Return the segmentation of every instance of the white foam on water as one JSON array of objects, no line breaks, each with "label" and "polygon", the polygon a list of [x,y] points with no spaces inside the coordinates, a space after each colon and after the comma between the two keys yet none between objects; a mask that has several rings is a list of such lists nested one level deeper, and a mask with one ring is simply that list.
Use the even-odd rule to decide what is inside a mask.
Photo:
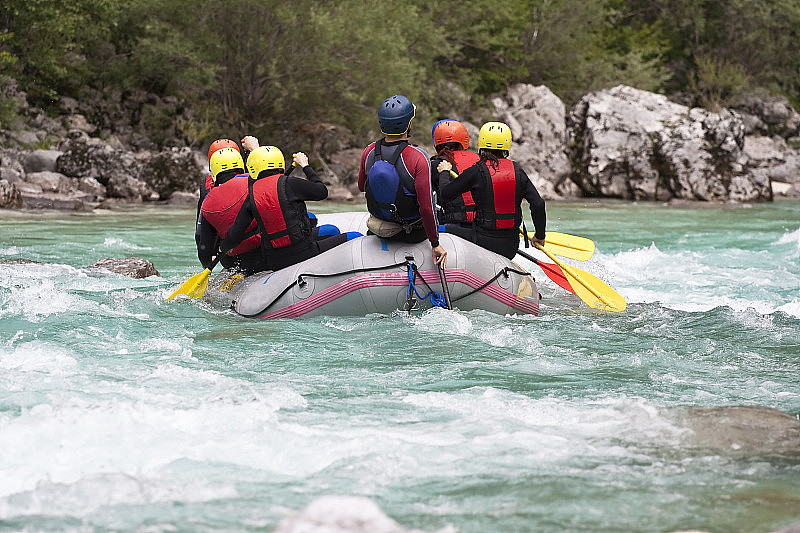
[{"label": "white foam on water", "polygon": [[[308,444],[308,431],[301,427],[298,432],[281,430],[278,412],[282,409],[297,409],[306,406],[304,398],[286,385],[257,384],[224,376],[214,371],[198,371],[167,364],[126,381],[113,380],[92,382],[87,390],[75,390],[83,381],[68,382],[50,394],[53,403],[38,403],[15,414],[0,412],[0,447],[3,451],[4,475],[0,482],[0,497],[9,498],[52,484],[70,486],[105,476],[127,476],[143,481],[161,478],[170,463],[185,459],[205,463],[234,464],[243,467],[296,474],[298,463],[306,462],[297,444]],[[294,452],[285,450],[287,440],[294,445]]]},{"label": "white foam on water", "polygon": [[786,313],[786,314],[796,318],[800,318],[800,299],[795,298],[791,301],[777,308],[777,310]]},{"label": "white foam on water", "polygon": [[[77,367],[77,361],[71,351],[61,346],[46,342],[37,340],[23,343],[12,348],[0,348],[0,369],[7,371],[13,371],[19,377],[15,378],[25,380],[24,373],[31,372],[43,372],[51,375],[73,370]],[[6,373],[4,379],[7,386],[15,387],[12,383],[15,379],[10,373]],[[9,346],[13,343],[14,339],[9,340]]]},{"label": "white foam on water", "polygon": [[707,311],[717,307],[729,307],[736,311],[752,310],[761,314],[772,314],[784,304],[776,290],[787,284],[800,286],[800,277],[789,273],[776,275],[775,266],[767,252],[750,252],[738,250],[726,250],[707,255],[696,252],[679,252],[671,255],[661,251],[652,243],[649,247],[625,251],[609,256],[598,253],[594,256],[605,267],[617,290],[631,303],[657,303],[671,309],[693,312]]},{"label": "white foam on water", "polygon": [[106,237],[104,241],[102,246],[108,248],[117,248],[131,250],[152,250],[152,247],[144,247],[133,244],[128,242],[123,239],[115,237]]},{"label": "white foam on water", "polygon": [[775,245],[794,244],[798,252],[800,252],[800,229],[787,233],[783,235],[776,241],[771,244]]},{"label": "white foam on water", "polygon": [[[456,414],[455,419],[432,432],[441,434],[442,445],[450,445],[455,435],[461,455],[477,454],[485,456],[483,460],[491,469],[491,463],[502,462],[504,456],[519,464],[521,454],[526,457],[526,464],[553,465],[572,462],[578,458],[641,454],[638,448],[656,443],[667,446],[675,444],[683,432],[661,415],[657,407],[645,400],[637,398],[601,398],[592,403],[570,401],[555,397],[536,398],[490,387],[475,387],[455,394],[433,392],[410,395],[404,400],[418,408],[439,410]],[[626,441],[629,446],[620,448],[620,440]]]},{"label": "white foam on water", "polygon": [[408,319],[413,323],[415,328],[428,333],[437,334],[448,334],[465,335],[471,333],[473,329],[472,321],[466,315],[459,312],[437,307],[434,307],[427,310],[420,316],[412,316]]},{"label": "white foam on water", "polygon": [[226,483],[221,484],[194,480],[176,479],[154,476],[149,477],[134,475],[113,473],[90,474],[72,483],[57,483],[47,480],[40,481],[34,489],[0,498],[0,519],[5,519],[29,515],[82,517],[96,512],[105,506],[122,505],[143,505],[177,501],[191,503],[211,501],[239,496],[234,487]]}]

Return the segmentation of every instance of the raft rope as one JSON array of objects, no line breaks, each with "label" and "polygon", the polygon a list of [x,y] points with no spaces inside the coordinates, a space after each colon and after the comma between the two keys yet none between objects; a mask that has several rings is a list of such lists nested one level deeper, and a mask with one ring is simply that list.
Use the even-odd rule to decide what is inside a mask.
[{"label": "raft rope", "polygon": [[[446,303],[443,296],[433,291],[420,274],[421,280],[430,293],[423,298],[418,292],[414,284],[415,277],[418,272],[416,265],[411,260],[407,259],[405,261],[380,267],[364,268],[324,274],[312,273],[299,274],[294,282],[289,285],[266,306],[261,311],[251,314],[241,315],[249,319],[263,314],[283,296],[296,286],[302,286],[306,283],[304,278],[321,278],[385,270],[401,267],[408,267],[409,285],[407,296],[410,300],[410,294],[412,286],[416,295],[423,300],[430,296],[432,305],[446,308]],[[528,272],[507,267],[503,267],[496,275],[479,287],[450,301],[452,303],[481,291],[502,276],[508,278],[510,273],[534,277]],[[232,309],[235,305],[235,301],[230,304]]]},{"label": "raft rope", "polygon": [[[299,274],[294,282],[289,285],[280,293],[266,306],[260,311],[252,314],[240,315],[248,318],[255,317],[264,313],[276,302],[288,292],[296,286],[302,287],[306,283],[304,278],[321,278],[338,276],[343,275],[354,274],[391,269],[408,265],[410,261],[404,261],[399,263],[378,267],[355,269],[340,272],[317,274],[319,273],[309,273]],[[232,309],[236,302],[234,300],[231,304]]]},{"label": "raft rope", "polygon": [[467,293],[462,295],[457,298],[451,300],[451,302],[455,302],[481,291],[495,281],[501,276],[504,276],[506,279],[509,278],[509,273],[514,273],[523,276],[530,276],[535,282],[535,278],[528,271],[514,269],[509,267],[504,267],[493,277],[480,286]]}]

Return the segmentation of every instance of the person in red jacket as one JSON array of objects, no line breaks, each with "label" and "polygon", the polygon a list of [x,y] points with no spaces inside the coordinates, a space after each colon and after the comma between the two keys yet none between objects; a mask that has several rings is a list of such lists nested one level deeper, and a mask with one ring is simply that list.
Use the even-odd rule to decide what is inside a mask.
[{"label": "person in red jacket", "polygon": [[367,223],[370,232],[384,238],[416,243],[428,239],[431,245],[434,262],[445,268],[447,251],[440,245],[431,181],[430,159],[424,150],[409,144],[408,140],[411,123],[415,115],[415,107],[407,97],[400,95],[394,95],[384,101],[378,111],[378,120],[384,137],[366,147],[361,157],[358,180],[358,189],[364,192],[370,217]]},{"label": "person in red jacket", "polygon": [[[432,130],[432,139],[438,155],[431,157],[431,165],[435,174],[432,179],[435,188],[441,198],[440,191],[462,172],[479,161],[480,157],[476,153],[469,151],[470,138],[466,128],[463,123],[452,119],[445,119],[436,123]],[[471,192],[467,191],[460,196],[442,205],[443,211],[440,215],[440,223],[471,223],[474,219],[476,206]],[[441,161],[447,161],[453,166],[450,172],[440,174],[436,168]]]},{"label": "person in red jacket", "polygon": [[[225,147],[217,150],[211,155],[210,166],[213,184],[201,204],[196,227],[196,238],[199,260],[204,267],[208,267],[219,252],[220,241],[225,238],[247,196],[249,175],[244,174],[244,162],[238,150],[232,147]],[[254,233],[242,243],[226,252],[220,262],[227,268],[236,268],[259,258],[260,237],[254,231],[254,227],[249,229]]]},{"label": "person in red jacket", "polygon": [[314,237],[305,202],[324,200],[328,194],[327,188],[308,162],[307,156],[301,152],[294,155],[294,163],[302,168],[307,179],[284,175],[285,163],[283,153],[275,146],[261,146],[249,153],[247,165],[250,175],[247,185],[248,192],[227,234],[220,244],[221,249],[226,250],[240,244],[255,227],[260,235],[260,259],[242,265],[246,274],[267,270],[278,270],[308,259],[347,241],[349,234],[338,234],[318,240]]},{"label": "person in red jacket", "polygon": [[[509,126],[499,122],[488,122],[480,129],[478,142],[480,161],[463,172],[442,189],[441,194],[443,202],[449,202],[470,190],[477,206],[473,223],[446,224],[445,231],[462,237],[512,260],[519,246],[519,230],[522,219],[522,198],[528,200],[535,229],[534,243],[544,244],[546,221],[545,203],[523,169],[508,157],[512,140]],[[437,167],[441,180],[452,168],[452,163],[443,160]]]}]

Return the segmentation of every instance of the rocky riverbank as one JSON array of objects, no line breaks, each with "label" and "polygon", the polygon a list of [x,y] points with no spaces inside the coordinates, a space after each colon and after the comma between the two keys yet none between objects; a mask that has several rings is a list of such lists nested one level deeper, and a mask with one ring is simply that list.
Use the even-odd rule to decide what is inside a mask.
[{"label": "rocky riverbank", "polygon": [[[587,94],[570,108],[546,87],[517,84],[487,103],[494,117],[511,125],[514,141],[510,155],[524,167],[544,198],[551,200],[591,197],[647,201],[762,202],[781,196],[800,197],[800,114],[783,98],[770,96],[745,98],[731,108],[716,112],[683,106],[660,95],[622,86]],[[137,143],[114,136],[101,138],[98,127],[89,123],[73,101],[62,102],[63,116],[50,118],[42,110],[29,107],[19,95],[22,122],[0,129],[0,208],[86,210],[121,203],[155,202],[189,206],[197,201],[198,186],[207,173],[205,153],[185,147],[175,147],[159,151],[141,148]],[[335,124],[316,132],[313,148],[291,147],[311,152],[331,193],[329,198],[339,201],[362,201],[355,184],[362,145],[339,133]],[[414,140],[432,153],[426,128]],[[479,125],[468,124],[474,146]]]}]

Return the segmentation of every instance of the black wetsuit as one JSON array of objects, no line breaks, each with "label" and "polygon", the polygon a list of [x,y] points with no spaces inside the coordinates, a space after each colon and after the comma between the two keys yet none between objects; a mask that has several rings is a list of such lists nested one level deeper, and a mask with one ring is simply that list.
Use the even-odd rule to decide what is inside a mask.
[{"label": "black wetsuit", "polygon": [[[441,189],[441,200],[445,203],[470,190],[478,208],[475,223],[446,224],[445,231],[459,236],[510,259],[514,257],[519,245],[519,226],[508,229],[492,229],[482,223],[481,210],[490,211],[494,201],[488,182],[488,172],[482,162],[463,170],[458,179],[453,180]],[[521,212],[521,199],[526,199],[529,204],[537,238],[544,239],[546,222],[545,202],[522,168],[514,161],[516,184],[515,198],[517,210]],[[448,178],[445,176],[440,176],[440,183]]]}]

